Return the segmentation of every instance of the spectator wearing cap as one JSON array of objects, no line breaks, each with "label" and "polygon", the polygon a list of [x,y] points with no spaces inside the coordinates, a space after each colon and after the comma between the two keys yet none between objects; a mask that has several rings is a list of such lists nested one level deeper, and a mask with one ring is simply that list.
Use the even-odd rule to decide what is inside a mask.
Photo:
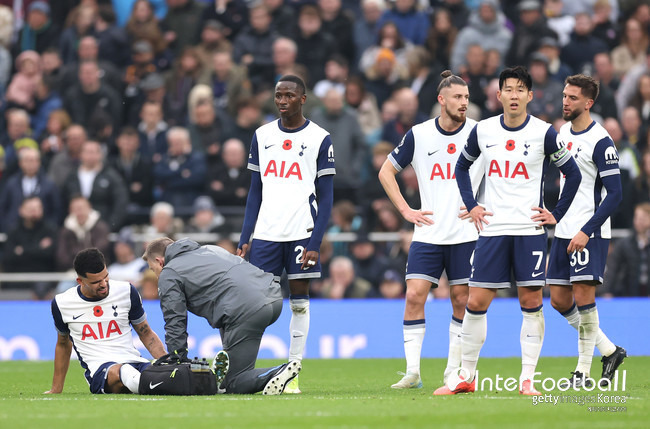
[{"label": "spectator wearing cap", "polygon": [[528,64],[530,60],[530,55],[538,49],[540,39],[544,37],[552,37],[557,38],[556,32],[549,28],[547,21],[541,11],[541,3],[537,0],[523,0],[517,7],[519,14],[519,22],[516,26],[510,47],[505,57],[505,64],[509,65]]},{"label": "spectator wearing cap", "polygon": [[533,84],[532,86],[533,98],[528,104],[528,112],[532,115],[551,123],[555,120],[562,117],[562,104],[557,101],[562,99],[564,84],[550,78],[548,70],[549,60],[545,55],[539,52],[535,52],[531,56],[528,70],[531,76]]},{"label": "spectator wearing cap", "polygon": [[572,33],[569,43],[562,48],[561,59],[576,73],[581,72],[584,66],[591,63],[596,53],[603,52],[607,52],[608,48],[606,43],[592,34],[594,28],[592,19],[590,13],[581,13],[575,16],[576,24]]},{"label": "spectator wearing cap", "polygon": [[221,159],[222,157],[223,163],[209,170],[207,177],[207,192],[214,202],[220,206],[236,206],[243,207],[245,206],[251,179],[250,170],[247,169],[247,153],[244,143],[240,140],[232,138],[224,142]]},{"label": "spectator wearing cap", "polygon": [[80,64],[78,75],[80,81],[66,91],[63,98],[65,110],[69,113],[72,121],[88,128],[94,115],[100,115],[102,110],[113,122],[114,126],[121,124],[122,112],[122,100],[118,93],[107,85],[102,84],[100,77],[101,71],[96,61],[85,61]]},{"label": "spectator wearing cap", "polygon": [[177,209],[189,210],[197,197],[202,194],[205,182],[207,167],[204,155],[200,152],[193,150],[188,129],[181,127],[173,127],[167,132],[168,150],[154,167],[153,175],[154,179],[154,195],[157,199],[168,202]]},{"label": "spectator wearing cap", "polygon": [[235,38],[233,44],[233,59],[236,63],[241,64],[247,67],[249,77],[254,88],[258,88],[269,82],[274,80],[274,67],[272,53],[272,48],[274,41],[280,36],[271,27],[271,16],[269,11],[265,5],[261,3],[256,3],[249,10],[249,24],[240,31]]},{"label": "spectator wearing cap", "polygon": [[424,13],[419,11],[415,0],[396,0],[394,6],[390,9],[384,11],[379,21],[379,26],[386,22],[391,22],[395,23],[404,37],[412,43],[418,45],[423,45],[427,36],[430,24],[428,16]]},{"label": "spectator wearing cap", "polygon": [[545,37],[540,40],[540,46],[537,52],[541,53],[547,57],[549,62],[548,67],[549,76],[553,79],[563,84],[568,76],[573,74],[569,66],[562,62],[560,58],[560,46],[557,39],[550,37]]},{"label": "spectator wearing cap", "polygon": [[192,206],[193,214],[185,228],[184,232],[193,233],[218,233],[228,229],[224,227],[226,223],[226,219],[219,212],[210,197],[206,196],[199,196],[194,202]]},{"label": "spectator wearing cap", "polygon": [[336,256],[331,260],[329,268],[329,277],[323,280],[322,284],[319,289],[318,296],[329,299],[360,298],[366,298],[371,291],[372,287],[369,281],[360,277],[356,274],[353,262],[347,256]]},{"label": "spectator wearing cap", "polygon": [[14,56],[16,56],[21,52],[31,50],[42,53],[48,48],[53,47],[58,48],[60,29],[50,20],[50,7],[48,3],[44,1],[35,1],[30,4],[28,8],[25,23],[20,32],[18,41],[14,46]]},{"label": "spectator wearing cap", "polygon": [[501,55],[501,59],[505,57],[512,40],[512,33],[506,26],[506,19],[501,11],[497,0],[482,0],[477,11],[471,14],[468,25],[460,30],[454,44],[451,54],[450,65],[454,73],[460,73],[465,60],[465,54],[470,45],[479,44],[484,50],[497,49]]},{"label": "spectator wearing cap", "polygon": [[96,8],[85,5],[80,5],[71,11],[68,20],[71,24],[61,33],[60,46],[61,57],[65,65],[79,60],[77,53],[77,45],[82,37],[90,35],[94,35],[94,25],[96,17]]},{"label": "spectator wearing cap", "polygon": [[16,226],[19,218],[19,210],[23,200],[30,196],[37,196],[41,199],[45,212],[53,223],[58,224],[62,216],[62,208],[59,190],[41,169],[41,156],[37,148],[31,147],[23,147],[18,154],[18,161],[19,171],[15,173],[6,180],[6,184],[0,191],[0,231],[6,232]]},{"label": "spectator wearing cap", "polygon": [[649,40],[647,31],[639,21],[633,17],[626,20],[620,44],[611,51],[611,58],[615,73],[619,78],[625,75],[632,67],[645,63],[646,51],[649,46]]},{"label": "spectator wearing cap", "polygon": [[380,297],[390,299],[397,299],[404,298],[405,290],[404,286],[403,277],[395,270],[391,270],[384,271],[384,273],[377,292]]},{"label": "spectator wearing cap", "polygon": [[324,79],[324,65],[327,60],[336,50],[335,39],[328,33],[322,31],[322,21],[320,9],[317,5],[306,3],[300,9],[298,17],[298,30],[295,40],[298,50],[296,62],[303,65],[307,68],[307,74],[308,78],[305,82],[309,88],[313,88],[313,85],[320,80]]},{"label": "spectator wearing cap", "polygon": [[[161,23],[162,28],[166,29],[164,36],[165,40],[172,51],[174,56],[178,56],[186,46],[192,46],[197,44],[200,30],[202,27],[202,15],[205,5],[194,0],[166,0],[168,8],[167,13]],[[206,10],[212,9],[207,7]]]},{"label": "spectator wearing cap", "polygon": [[210,64],[213,56],[217,51],[228,50],[232,50],[232,43],[225,37],[223,24],[215,20],[206,21],[200,34],[200,39],[199,43],[196,47],[197,51],[201,57],[203,64]]}]

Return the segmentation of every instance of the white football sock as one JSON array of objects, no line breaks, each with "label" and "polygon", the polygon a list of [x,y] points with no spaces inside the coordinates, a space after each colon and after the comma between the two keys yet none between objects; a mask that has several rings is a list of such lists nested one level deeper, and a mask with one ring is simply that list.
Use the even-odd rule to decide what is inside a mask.
[{"label": "white football sock", "polygon": [[120,369],[119,373],[120,379],[122,383],[126,387],[133,393],[137,394],[140,392],[138,391],[141,374],[139,371],[132,366],[128,364],[123,364]]},{"label": "white football sock", "polygon": [[462,368],[468,371],[469,381],[475,377],[476,369],[479,357],[480,351],[486,339],[487,327],[487,321],[486,312],[471,312],[468,308],[466,310],[462,326],[461,348],[462,350]]},{"label": "white football sock", "polygon": [[599,320],[597,308],[595,303],[579,307],[580,321],[579,330],[578,347],[579,355],[576,370],[582,373],[587,377],[590,375],[590,370],[592,362],[595,341],[599,328]]},{"label": "white football sock", "polygon": [[522,308],[523,317],[520,334],[520,340],[522,356],[522,370],[520,378],[520,383],[526,380],[533,378],[536,366],[540,355],[544,337],[545,324],[544,319],[542,306],[532,309],[526,309]]},{"label": "white football sock", "polygon": [[290,334],[289,361],[297,360],[301,361],[303,357],[310,322],[309,301],[309,297],[300,295],[299,297],[290,297],[290,307],[292,311],[292,315],[290,323]]},{"label": "white football sock", "polygon": [[461,366],[462,360],[461,334],[463,321],[455,318],[453,316],[449,326],[449,346],[447,367],[444,372],[444,382],[445,384],[450,373]]},{"label": "white football sock", "polygon": [[425,333],[425,319],[419,319],[415,320],[404,320],[403,325],[404,348],[406,361],[406,372],[420,375],[420,364],[421,350]]},{"label": "white football sock", "polygon": [[[611,342],[601,329],[599,328],[596,336],[596,340],[595,345],[599,350],[600,354],[603,356],[608,356],[612,354],[616,349],[615,344]],[[560,314],[567,319],[568,323],[577,330],[579,326],[580,320],[580,315],[577,308],[575,302],[569,311]]]}]

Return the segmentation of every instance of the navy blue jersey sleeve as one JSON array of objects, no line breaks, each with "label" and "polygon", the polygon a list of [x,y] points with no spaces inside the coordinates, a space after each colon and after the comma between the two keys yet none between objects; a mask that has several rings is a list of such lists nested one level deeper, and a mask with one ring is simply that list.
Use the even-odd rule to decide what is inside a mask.
[{"label": "navy blue jersey sleeve", "polygon": [[58,332],[65,334],[69,334],[69,329],[66,323],[64,323],[61,313],[55,298],[51,302],[51,310],[54,321],[55,326]]},{"label": "navy blue jersey sleeve", "polygon": [[318,155],[317,160],[317,178],[325,175],[332,175],[336,174],[335,165],[334,148],[331,139],[328,134],[323,140],[320,146]]},{"label": "navy blue jersey sleeve", "polygon": [[253,170],[251,176],[251,183],[248,194],[243,224],[238,247],[241,249],[244,244],[248,244],[255,227],[262,201],[262,185],[261,176],[258,170]]},{"label": "navy blue jersey sleeve", "polygon": [[559,200],[555,208],[552,213],[556,221],[559,222],[565,214],[572,202],[576,194],[582,178],[580,170],[572,156],[569,155],[560,165],[557,164],[562,174],[566,175],[566,180]]},{"label": "navy blue jersey sleeve", "polygon": [[257,134],[255,133],[252,139],[250,149],[248,163],[248,169],[259,172],[260,171],[259,160],[258,144],[257,139]]},{"label": "navy blue jersey sleeve", "polygon": [[129,311],[129,319],[131,324],[135,325],[141,323],[146,320],[146,316],[144,308],[143,308],[141,296],[134,286],[131,283],[130,288],[130,297],[131,307]]},{"label": "navy blue jersey sleeve", "polygon": [[549,157],[552,162],[559,168],[572,158],[570,153],[559,135],[552,126],[549,126],[544,141],[544,154]]},{"label": "navy blue jersey sleeve", "polygon": [[414,151],[414,146],[415,144],[412,130],[409,130],[403,138],[400,143],[387,157],[398,172],[404,169],[413,161]]},{"label": "navy blue jersey sleeve", "polygon": [[323,237],[326,230],[331,213],[333,204],[333,175],[325,175],[318,178],[316,184],[318,200],[318,211],[314,223],[314,227],[306,249],[308,251],[316,251],[320,252],[320,248]]},{"label": "navy blue jersey sleeve", "polygon": [[598,173],[607,192],[606,196],[590,219],[581,229],[588,237],[608,219],[617,208],[622,200],[622,186],[620,177],[619,160],[617,151],[613,142],[608,136],[598,142],[595,147],[592,158],[598,169]]},{"label": "navy blue jersey sleeve", "polygon": [[475,126],[470,133],[466,144],[458,159],[455,169],[456,180],[463,202],[469,212],[478,205],[473,192],[469,169],[473,163],[481,154],[480,148],[478,144],[477,131],[477,126]]}]

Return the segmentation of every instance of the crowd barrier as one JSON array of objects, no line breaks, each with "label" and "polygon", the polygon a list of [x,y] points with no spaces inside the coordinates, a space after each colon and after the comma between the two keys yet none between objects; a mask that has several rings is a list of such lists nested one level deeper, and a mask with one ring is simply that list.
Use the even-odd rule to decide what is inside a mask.
[{"label": "crowd barrier", "polygon": [[[311,301],[311,324],[305,354],[305,358],[403,358],[402,325],[404,304],[402,300],[369,299],[365,300],[315,300]],[[57,333],[53,324],[49,302],[6,301],[0,303],[0,360],[53,360]],[[650,298],[614,298],[597,300],[601,327],[613,342],[626,348],[629,355],[650,355],[650,336],[641,333],[650,326]],[[517,299],[497,298],[488,311],[488,331],[486,343],[481,352],[482,357],[520,357],[519,335],[522,316]],[[448,301],[432,301],[426,305],[426,336],[421,356],[435,358],[446,357],[448,346],[448,328],[452,310]],[[546,331],[542,352],[542,356],[577,356],[577,333],[551,306],[549,300],[544,300]],[[190,315],[188,324],[190,356],[211,357],[222,347],[218,331],[211,328],[204,319]],[[263,358],[284,358],[288,356],[289,338],[288,327],[291,313],[285,301],[282,316],[267,330],[263,339],[259,356]],[[151,326],[164,340],[164,324],[158,301],[145,301],[144,306]],[[150,356],[134,334],[134,339],[145,357]]]}]

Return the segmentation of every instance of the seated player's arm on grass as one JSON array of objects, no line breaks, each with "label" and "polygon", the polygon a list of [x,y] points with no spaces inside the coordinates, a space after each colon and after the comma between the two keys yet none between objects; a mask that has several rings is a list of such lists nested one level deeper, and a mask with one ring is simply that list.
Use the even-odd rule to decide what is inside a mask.
[{"label": "seated player's arm on grass", "polygon": [[133,326],[141,341],[148,351],[149,351],[153,358],[157,359],[166,354],[164,346],[162,342],[156,333],[151,329],[146,320],[138,324],[134,324]]},{"label": "seated player's arm on grass", "polygon": [[55,348],[54,371],[52,385],[51,389],[43,393],[49,394],[62,393],[65,381],[65,380],[69,367],[70,359],[72,348],[72,343],[68,334],[58,333],[57,342]]},{"label": "seated player's arm on grass", "polygon": [[582,175],[575,161],[559,136],[552,126],[549,126],[544,142],[544,148],[545,154],[560,170],[565,175],[566,179],[563,189],[558,202],[552,214],[558,224],[572,203],[581,181]]},{"label": "seated player's arm on grass", "polygon": [[160,275],[158,284],[160,304],[165,324],[165,341],[168,349],[171,354],[176,350],[187,349],[187,311],[186,298],[181,288],[181,280],[173,270],[168,268]]}]

